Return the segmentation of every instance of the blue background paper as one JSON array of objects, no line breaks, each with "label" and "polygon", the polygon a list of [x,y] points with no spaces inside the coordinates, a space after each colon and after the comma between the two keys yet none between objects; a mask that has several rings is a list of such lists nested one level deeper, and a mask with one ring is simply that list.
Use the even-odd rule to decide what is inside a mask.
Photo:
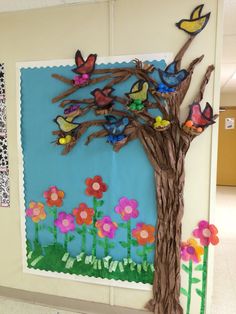
[{"label": "blue background paper", "polygon": [[[21,129],[24,160],[24,172],[25,206],[28,207],[30,201],[46,203],[42,193],[52,186],[56,186],[65,192],[65,196],[62,208],[57,211],[65,211],[69,213],[83,201],[92,208],[92,197],[85,196],[85,178],[101,175],[109,190],[103,196],[105,203],[101,209],[106,215],[110,215],[116,223],[122,222],[120,216],[113,210],[122,196],[138,200],[139,217],[132,219],[132,229],[140,222],[155,225],[156,217],[156,201],[153,171],[141,144],[138,140],[131,142],[118,153],[113,152],[111,144],[106,143],[106,138],[93,140],[88,146],[84,146],[85,138],[95,129],[89,129],[86,135],[82,137],[73,150],[66,156],[61,155],[62,147],[52,143],[55,139],[51,132],[58,129],[53,120],[59,115],[63,115],[63,109],[59,107],[58,103],[52,104],[51,99],[66,90],[69,86],[51,77],[52,73],[56,73],[72,79],[74,75],[71,71],[71,66],[27,68],[21,69],[21,110],[22,114]],[[126,250],[120,246],[119,241],[126,241],[126,229],[118,228],[114,240],[116,244],[115,248],[110,250],[110,255],[118,260],[126,256]],[[106,83],[102,83],[84,88],[67,98],[69,99],[93,98],[89,93],[97,87],[103,87]],[[137,79],[133,78],[116,86],[113,95],[123,96],[125,92],[129,92],[132,85]],[[80,253],[81,237],[75,232],[76,238],[68,246],[69,251],[73,257]],[[40,230],[39,239],[43,246],[52,243],[52,234],[45,230]],[[26,229],[27,237],[32,243],[34,239],[34,225],[31,219],[27,217],[26,222]],[[101,120],[101,116],[95,117],[92,112],[77,120],[80,121],[97,118]],[[141,258],[136,255],[137,248],[133,247],[132,252],[133,261],[139,262]],[[92,237],[87,234],[87,251],[91,252]],[[165,61],[153,61],[154,66],[161,68],[165,67]],[[43,223],[52,226],[53,224],[52,218],[49,214]],[[127,63],[114,63],[112,67],[127,67]],[[58,231],[59,242],[63,243],[64,235]],[[98,247],[97,252],[98,257],[103,256],[103,249]],[[97,65],[97,68],[111,67],[111,64],[105,65]],[[149,256],[149,261],[153,261],[153,252]]]}]

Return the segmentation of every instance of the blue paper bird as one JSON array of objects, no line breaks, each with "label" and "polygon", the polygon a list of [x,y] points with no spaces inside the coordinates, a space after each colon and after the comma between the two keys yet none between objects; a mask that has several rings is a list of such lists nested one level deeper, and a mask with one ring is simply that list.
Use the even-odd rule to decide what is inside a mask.
[{"label": "blue paper bird", "polygon": [[120,141],[126,137],[123,133],[125,129],[128,125],[129,123],[129,119],[126,117],[125,117],[118,119],[114,116],[110,115],[105,117],[107,121],[103,126],[105,130],[107,130],[109,134],[107,139],[110,143],[114,144],[119,141]]},{"label": "blue paper bird", "polygon": [[164,71],[160,69],[158,69],[161,81],[167,86],[170,88],[176,87],[188,76],[188,72],[184,69],[179,71],[177,71],[177,61],[173,61],[170,65],[168,65]]}]

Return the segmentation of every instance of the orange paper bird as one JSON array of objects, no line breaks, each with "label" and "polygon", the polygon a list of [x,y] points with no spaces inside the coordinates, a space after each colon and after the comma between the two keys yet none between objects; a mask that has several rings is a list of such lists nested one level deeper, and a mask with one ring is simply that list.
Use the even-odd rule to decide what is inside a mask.
[{"label": "orange paper bird", "polygon": [[91,92],[91,93],[94,97],[95,101],[94,101],[97,106],[100,107],[105,108],[103,107],[111,106],[112,102],[115,99],[109,95],[115,90],[112,88],[108,88],[100,89],[98,88]]},{"label": "orange paper bird", "polygon": [[94,71],[96,59],[97,58],[97,54],[91,54],[87,57],[86,62],[83,58],[81,54],[80,50],[77,50],[76,54],[75,55],[75,62],[77,66],[76,68],[72,69],[72,71],[76,73],[81,75],[84,74],[89,74]]}]

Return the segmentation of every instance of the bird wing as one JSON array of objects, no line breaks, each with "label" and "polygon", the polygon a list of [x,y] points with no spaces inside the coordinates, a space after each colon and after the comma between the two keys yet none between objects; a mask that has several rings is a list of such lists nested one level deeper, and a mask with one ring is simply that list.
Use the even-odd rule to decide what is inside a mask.
[{"label": "bird wing", "polygon": [[192,20],[195,19],[200,18],[202,10],[204,6],[204,4],[197,6],[192,12],[190,16],[191,21]]},{"label": "bird wing", "polygon": [[117,122],[117,118],[115,116],[111,115],[107,115],[106,117],[105,115],[105,118],[110,124],[113,123]]},{"label": "bird wing", "polygon": [[177,72],[176,68],[177,64],[177,61],[174,61],[168,65],[165,70],[165,72],[172,73],[173,74]]},{"label": "bird wing", "polygon": [[80,50],[77,50],[75,56],[75,62],[78,68],[80,66],[85,62],[83,58]]},{"label": "bird wing", "polygon": [[109,87],[105,88],[102,90],[102,91],[105,96],[109,96],[114,90],[113,88]]},{"label": "bird wing", "polygon": [[213,110],[210,104],[207,102],[205,107],[203,111],[204,116],[209,119],[212,119],[213,117]]},{"label": "bird wing", "polygon": [[71,70],[74,72],[80,74],[89,74],[94,71],[95,65],[95,64],[97,56],[96,54],[90,54],[84,63],[77,67],[78,68]]},{"label": "bird wing", "polygon": [[137,92],[139,90],[140,84],[140,80],[136,82],[132,85],[131,90],[132,94],[134,92]]},{"label": "bird wing", "polygon": [[161,71],[163,70],[159,69],[158,70],[160,77],[161,81],[166,85],[171,88],[174,87],[178,86],[183,80],[187,77],[188,73],[186,70],[181,70],[178,72],[173,74],[171,73],[165,72],[167,71]]},{"label": "bird wing", "polygon": [[188,120],[192,120],[195,127],[205,127],[214,123],[215,123],[215,121],[207,118],[207,117],[203,116],[205,115],[201,112],[201,107],[199,103],[195,103],[190,106],[190,111],[189,115]]}]

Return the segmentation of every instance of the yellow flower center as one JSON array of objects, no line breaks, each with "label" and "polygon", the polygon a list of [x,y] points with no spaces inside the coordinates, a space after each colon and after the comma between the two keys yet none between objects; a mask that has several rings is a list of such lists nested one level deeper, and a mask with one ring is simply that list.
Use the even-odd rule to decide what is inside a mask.
[{"label": "yellow flower center", "polygon": [[86,211],[82,211],[80,214],[80,216],[82,219],[86,219],[87,217],[88,216]]},{"label": "yellow flower center", "polygon": [[110,225],[105,223],[103,226],[103,230],[109,232],[110,230]]},{"label": "yellow flower center", "polygon": [[57,193],[52,193],[51,196],[51,200],[55,201],[58,200],[58,196]]},{"label": "yellow flower center", "polygon": [[98,191],[100,188],[100,184],[97,182],[93,183],[92,186],[93,190]]},{"label": "yellow flower center", "polygon": [[148,234],[149,235],[147,231],[146,230],[142,230],[140,233],[141,238],[145,239],[148,238]]},{"label": "yellow flower center", "polygon": [[69,222],[68,219],[64,219],[62,220],[62,224],[64,227],[68,227],[69,226]]}]

